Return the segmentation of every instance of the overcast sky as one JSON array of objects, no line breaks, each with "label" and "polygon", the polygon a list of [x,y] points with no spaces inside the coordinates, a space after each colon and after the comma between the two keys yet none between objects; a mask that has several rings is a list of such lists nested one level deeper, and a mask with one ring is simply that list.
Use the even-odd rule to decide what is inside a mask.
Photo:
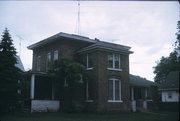
[{"label": "overcast sky", "polygon": [[[96,2],[88,1],[81,1],[80,14],[80,28],[82,36],[86,36],[93,39],[97,38],[101,40],[125,45],[132,47],[131,50],[135,52],[130,55],[130,73],[141,76],[153,81],[154,76],[153,71],[153,66],[155,66],[157,61],[163,56],[168,56],[173,49],[172,44],[174,44],[176,37],[175,33],[177,32],[177,22],[179,19],[179,12],[180,10],[178,1],[170,2],[140,2],[138,1],[134,2],[130,1],[126,2],[112,1],[94,1]],[[65,32],[71,34],[77,33],[77,12],[78,8],[77,1],[37,1],[39,2],[33,1],[0,1],[0,35],[4,30],[6,26],[9,29],[11,34],[14,41],[15,46],[21,58],[23,63],[26,70],[31,69],[32,65],[32,51],[27,49],[27,46],[53,35],[60,32]],[[21,48],[19,45],[21,39]]]}]

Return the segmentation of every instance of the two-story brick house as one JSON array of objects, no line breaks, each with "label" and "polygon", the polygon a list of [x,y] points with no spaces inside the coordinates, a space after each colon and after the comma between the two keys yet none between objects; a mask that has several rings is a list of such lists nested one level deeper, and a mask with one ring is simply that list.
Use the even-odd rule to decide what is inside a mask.
[{"label": "two-story brick house", "polygon": [[[88,72],[93,74],[93,79],[91,84],[86,83],[86,87],[84,99],[83,107],[90,110],[99,111],[130,111],[130,95],[129,72],[129,54],[131,54],[130,47],[106,42],[95,39],[90,39],[86,37],[71,34],[63,33],[59,33],[55,35],[36,43],[27,47],[33,51],[33,63],[32,67],[31,88],[31,111],[55,110],[55,111],[61,108],[61,101],[56,96],[54,89],[53,80],[49,79],[46,73],[51,62],[58,59],[58,57],[64,57],[83,63],[86,67]],[[41,90],[38,86],[42,86]]]}]

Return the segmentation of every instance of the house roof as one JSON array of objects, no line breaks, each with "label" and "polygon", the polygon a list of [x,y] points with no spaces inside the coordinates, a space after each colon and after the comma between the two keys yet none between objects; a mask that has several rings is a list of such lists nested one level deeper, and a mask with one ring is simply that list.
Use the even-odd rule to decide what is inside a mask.
[{"label": "house roof", "polygon": [[24,72],[25,70],[21,60],[19,56],[16,56],[17,62],[15,65],[16,67],[20,69],[20,70]]},{"label": "house roof", "polygon": [[71,34],[69,34],[61,32],[57,34],[45,39],[38,42],[27,47],[27,48],[32,50],[42,46],[50,43],[57,40],[58,39],[63,38],[67,38],[75,40],[82,41],[90,43],[93,43],[89,46],[84,48],[82,48],[77,52],[83,52],[89,50],[98,48],[111,50],[114,51],[119,51],[124,53],[128,53],[129,54],[134,52],[130,51],[128,51],[132,48],[127,46],[112,43],[101,41],[100,41],[97,39],[91,39],[87,37]]},{"label": "house roof", "polygon": [[129,77],[130,81],[130,85],[132,86],[145,87],[156,86],[158,85],[154,82],[148,80],[139,76],[137,76],[130,74]]},{"label": "house roof", "polygon": [[167,77],[164,82],[160,85],[160,89],[158,90],[179,90],[179,73],[180,75],[179,71],[174,71],[170,72],[167,76]]},{"label": "house roof", "polygon": [[99,48],[104,49],[106,49],[114,51],[119,51],[130,54],[130,53],[134,53],[132,51],[128,51],[132,48],[127,46],[111,43],[102,41],[99,41],[91,45],[86,47],[79,50],[78,52],[82,52],[90,50]]},{"label": "house roof", "polygon": [[40,41],[27,47],[27,48],[32,50],[36,48],[47,44],[58,39],[63,38],[67,38],[76,40],[81,41],[92,43],[98,42],[96,41],[98,40],[88,38],[88,37],[81,36],[72,34],[69,34],[61,32],[59,33],[54,35],[50,37]]}]

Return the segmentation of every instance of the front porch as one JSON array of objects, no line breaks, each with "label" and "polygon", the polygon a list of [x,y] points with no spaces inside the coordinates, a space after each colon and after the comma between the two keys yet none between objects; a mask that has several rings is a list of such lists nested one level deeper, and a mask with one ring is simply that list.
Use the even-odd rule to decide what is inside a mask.
[{"label": "front porch", "polygon": [[148,87],[131,87],[130,89],[131,95],[130,93],[131,97],[131,104],[132,110],[133,112],[140,111],[146,111],[148,108],[148,103],[151,102],[152,102],[152,97],[147,93],[151,93],[147,91],[150,90]]},{"label": "front porch", "polygon": [[52,79],[47,75],[43,73],[44,74],[37,73],[33,73],[31,76],[31,86],[30,91],[31,107],[31,112],[54,112],[58,111],[60,106],[60,102],[56,93],[55,92],[55,85]]}]

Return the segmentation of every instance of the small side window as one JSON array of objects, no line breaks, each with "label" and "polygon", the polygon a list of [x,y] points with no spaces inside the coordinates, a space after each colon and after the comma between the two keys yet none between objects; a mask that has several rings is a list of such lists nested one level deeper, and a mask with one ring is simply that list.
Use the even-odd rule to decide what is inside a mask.
[{"label": "small side window", "polygon": [[54,52],[54,60],[58,60],[58,50],[57,50],[55,51]]}]

